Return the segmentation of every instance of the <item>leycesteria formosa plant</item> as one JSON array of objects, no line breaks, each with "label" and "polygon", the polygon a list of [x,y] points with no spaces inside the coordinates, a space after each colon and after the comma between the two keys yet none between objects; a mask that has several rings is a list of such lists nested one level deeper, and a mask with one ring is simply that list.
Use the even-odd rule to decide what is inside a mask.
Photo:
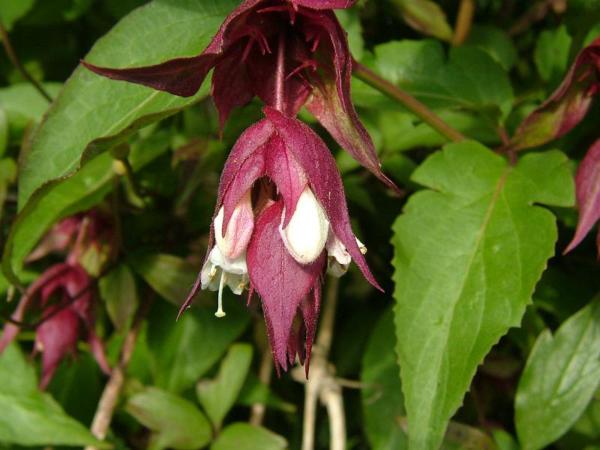
[{"label": "leycesteria formosa plant", "polygon": [[181,310],[187,308],[200,288],[218,291],[218,317],[223,317],[222,294],[225,284],[238,296],[248,287],[250,300],[255,291],[261,298],[270,341],[277,369],[286,370],[298,357],[308,370],[320,305],[322,277],[326,271],[338,276],[344,273],[353,258],[370,284],[381,289],[368,268],[364,255],[366,249],[352,232],[341,178],[333,157],[323,141],[307,126],[295,118],[301,107],[305,105],[337,142],[359,162],[390,187],[396,188],[382,172],[372,141],[361,123],[351,102],[350,85],[352,62],[346,35],[332,9],[348,8],[354,2],[349,0],[246,0],[228,16],[207,48],[196,57],[175,59],[152,66],[114,69],[83,63],[90,70],[113,79],[133,82],[181,96],[191,96],[197,92],[208,72],[213,68],[212,95],[223,127],[232,109],[244,105],[257,95],[265,104],[263,119],[246,130],[232,149],[221,176],[208,253],[196,283]]}]

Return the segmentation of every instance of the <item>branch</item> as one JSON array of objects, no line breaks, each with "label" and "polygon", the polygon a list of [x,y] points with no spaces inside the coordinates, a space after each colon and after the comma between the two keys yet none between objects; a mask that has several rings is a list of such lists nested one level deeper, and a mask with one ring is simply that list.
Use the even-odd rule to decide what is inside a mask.
[{"label": "branch", "polygon": [[457,46],[461,45],[467,38],[471,29],[475,8],[475,4],[474,0],[461,0],[457,17],[455,27],[454,34],[452,38],[452,45]]},{"label": "branch", "polygon": [[353,74],[357,77],[369,85],[402,104],[426,123],[451,141],[460,141],[466,139],[462,134],[450,126],[424,104],[414,97],[378,75],[358,62],[353,61]]},{"label": "branch", "polygon": [[50,103],[54,100],[52,98],[39,82],[32,77],[22,64],[18,58],[10,40],[8,33],[2,22],[0,20],[0,36],[2,40],[2,43],[9,59],[22,76]]},{"label": "branch", "polygon": [[[151,297],[140,306],[136,315],[133,325],[127,334],[124,341],[118,363],[113,370],[100,399],[98,405],[91,427],[92,434],[97,438],[101,440],[105,440],[118,401],[124,384],[126,370],[133,354],[139,333],[152,302],[152,297]],[[98,450],[95,446],[87,446],[84,450]]]},{"label": "branch", "polygon": [[[263,351],[258,376],[260,381],[267,386],[269,385],[272,377],[273,369],[272,355],[267,344],[262,350]],[[251,413],[249,423],[254,426],[258,426],[262,425],[266,411],[266,405],[263,403],[254,403],[251,408]],[[261,334],[265,335],[264,325],[261,320]]]},{"label": "branch", "polygon": [[508,33],[511,37],[522,33],[530,29],[531,26],[545,17],[551,9],[556,13],[559,14],[563,13],[567,7],[567,0],[543,0],[543,1],[536,3],[523,14],[514,24],[509,30]]},{"label": "branch", "polygon": [[339,286],[339,278],[330,277],[324,301],[324,309],[321,320],[319,334],[313,352],[310,373],[310,377],[306,381],[303,369],[299,367],[291,373],[296,381],[305,382],[305,395],[303,425],[302,450],[314,450],[317,399],[326,407],[330,426],[330,450],[344,450],[346,446],[346,432],[342,390],[335,377],[335,369],[327,360],[333,337],[333,331]]}]

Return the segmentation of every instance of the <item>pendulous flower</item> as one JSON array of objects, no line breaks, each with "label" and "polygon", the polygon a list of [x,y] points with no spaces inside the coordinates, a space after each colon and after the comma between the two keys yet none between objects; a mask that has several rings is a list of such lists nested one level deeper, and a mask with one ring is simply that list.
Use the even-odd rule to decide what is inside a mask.
[{"label": "pendulous flower", "polygon": [[[12,318],[16,322],[22,322],[26,313],[36,309],[41,315],[41,319],[36,329],[34,352],[42,354],[42,374],[39,388],[46,388],[59,364],[68,354],[75,355],[79,338],[83,336],[89,344],[92,352],[102,370],[106,373],[110,372],[103,344],[94,331],[95,318],[93,309],[94,305],[94,297],[90,288],[92,280],[81,266],[67,263],[61,263],[50,267],[30,287],[22,298]],[[20,330],[19,326],[13,323],[7,323],[0,338],[0,353],[15,339]]]},{"label": "pendulous flower", "polygon": [[339,144],[364,166],[390,187],[398,189],[383,173],[372,141],[358,117],[351,101],[350,85],[352,70],[352,60],[346,36],[332,9],[349,8],[354,2],[350,0],[246,0],[228,16],[207,48],[197,56],[173,59],[153,66],[120,69],[99,67],[87,62],[82,63],[89,69],[106,77],[136,83],[184,97],[195,95],[210,70],[214,68],[212,80],[212,96],[219,112],[222,128],[233,109],[249,102],[256,95],[266,104],[293,118],[304,104]]},{"label": "pendulous flower", "polygon": [[[353,258],[366,278],[375,287],[380,288],[370,271],[364,257],[365,249],[352,232],[341,179],[333,157],[321,139],[306,125],[268,106],[264,110],[266,118],[253,125],[242,134],[230,153],[221,177],[208,255],[196,285],[182,308],[187,307],[199,288],[219,291],[217,316],[223,316],[222,292],[226,284],[236,294],[241,294],[245,287],[249,287],[249,298],[256,291],[261,299],[270,341],[277,367],[286,370],[299,353],[301,361],[309,360],[319,310],[322,276],[329,265],[332,273],[338,276],[344,273]],[[294,318],[301,317],[300,328],[294,326]]]}]

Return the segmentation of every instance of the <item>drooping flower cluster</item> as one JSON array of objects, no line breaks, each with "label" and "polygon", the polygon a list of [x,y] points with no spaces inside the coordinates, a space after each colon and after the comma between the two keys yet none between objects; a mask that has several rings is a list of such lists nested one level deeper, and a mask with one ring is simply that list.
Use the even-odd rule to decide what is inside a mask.
[{"label": "drooping flower cluster", "polygon": [[200,288],[218,291],[218,317],[223,317],[222,294],[226,284],[236,295],[249,288],[249,301],[255,292],[260,296],[276,366],[285,370],[298,357],[308,366],[320,305],[321,283],[325,270],[340,277],[353,259],[369,283],[379,288],[364,259],[365,248],[352,232],[341,178],[332,155],[322,140],[307,126],[294,117],[305,105],[336,141],[358,161],[389,186],[396,188],[382,172],[372,141],[358,118],[350,99],[351,58],[345,33],[331,9],[351,7],[351,0],[246,0],[229,15],[207,48],[198,56],[171,60],[154,66],[124,69],[101,68],[84,62],[89,69],[108,78],[133,82],[182,96],[191,96],[198,90],[209,70],[213,68],[212,93],[223,126],[233,108],[243,106],[256,95],[265,103],[263,119],[246,130],[231,150],[221,177],[207,257],[197,281],[182,309],[186,308]]},{"label": "drooping flower cluster", "polygon": [[79,338],[85,339],[90,346],[91,351],[102,370],[106,373],[111,372],[103,349],[104,345],[95,332],[95,325],[93,280],[80,263],[91,248],[98,251],[107,244],[108,229],[104,220],[97,212],[93,211],[87,214],[70,217],[57,224],[30,255],[28,261],[38,259],[51,252],[63,253],[68,250],[65,262],[52,265],[28,288],[12,316],[13,323],[7,323],[0,338],[0,353],[15,339],[21,328],[19,324],[25,321],[27,316],[36,316],[34,353],[42,353],[42,374],[39,386],[44,389],[49,383],[60,362],[68,355],[75,355]]}]

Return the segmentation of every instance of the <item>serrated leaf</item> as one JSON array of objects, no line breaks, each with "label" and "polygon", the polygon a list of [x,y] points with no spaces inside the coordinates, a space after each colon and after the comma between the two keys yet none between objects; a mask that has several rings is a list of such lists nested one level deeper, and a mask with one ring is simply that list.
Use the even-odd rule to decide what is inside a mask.
[{"label": "serrated leaf", "polygon": [[564,25],[555,29],[542,31],[537,41],[534,53],[534,60],[541,78],[545,81],[559,81],[565,73],[569,59],[569,54],[572,40]]},{"label": "serrated leaf", "polygon": [[210,424],[204,415],[194,404],[183,398],[156,388],[149,388],[131,397],[127,402],[126,411],[133,416],[141,423],[154,432],[151,441],[149,448],[155,449],[172,448],[178,450],[191,450],[203,447],[210,442],[212,435]]},{"label": "serrated leaf", "polygon": [[[102,200],[115,184],[113,182],[117,176],[113,169],[113,159],[108,153],[104,153],[93,160],[74,176],[57,185],[44,196],[28,204],[27,208],[21,212],[13,224],[4,251],[2,262],[2,269],[13,282],[16,273],[20,275],[24,259],[51,225],[62,218],[90,208]],[[169,135],[165,132],[159,132],[133,144],[130,159],[134,171],[138,171],[166,151],[169,144]]]},{"label": "serrated leaf", "polygon": [[130,268],[124,264],[120,264],[99,280],[99,288],[101,296],[105,302],[108,314],[112,322],[117,330],[123,330],[127,328],[131,322],[139,302],[135,280]]},{"label": "serrated leaf", "polygon": [[211,450],[282,450],[288,448],[286,440],[282,437],[262,427],[257,427],[244,423],[234,423],[223,430],[223,431],[211,446]]},{"label": "serrated leaf", "polygon": [[540,335],[528,359],[527,364],[519,382],[516,398],[516,410],[515,419],[518,435],[524,450],[536,450],[544,447],[559,438],[574,424],[584,411],[600,384],[600,297],[564,322],[554,336],[547,329]]},{"label": "serrated leaf", "polygon": [[37,389],[37,382],[33,367],[29,366],[16,345],[8,346],[0,357],[0,409],[2,413],[0,417],[0,442],[26,446],[45,446],[50,445],[79,446],[92,445],[106,448],[106,444],[101,443],[90,433],[88,429],[74,419],[65,414],[61,407],[49,394],[41,392]]},{"label": "serrated leaf", "polygon": [[227,296],[225,300],[227,314],[225,318],[219,319],[214,316],[214,305],[195,307],[186,312],[176,321],[177,309],[165,302],[155,303],[148,325],[148,345],[154,360],[155,385],[173,392],[180,392],[193,386],[222,356],[231,344],[245,329],[249,321],[249,317],[243,306],[236,302],[226,300],[232,298]]},{"label": "serrated leaf", "polygon": [[449,145],[426,160],[413,175],[413,180],[429,188],[413,195],[394,225],[395,309],[397,345],[408,419],[410,449],[415,450],[433,450],[439,446],[447,423],[459,406],[477,367],[491,348],[510,327],[518,325],[549,257],[553,255],[557,234],[554,216],[547,210],[533,203],[568,206],[573,204],[573,183],[566,157],[558,151],[525,155],[514,168],[502,158],[479,144],[468,141]]},{"label": "serrated leaf", "polygon": [[362,362],[361,381],[366,386],[361,391],[363,412],[365,420],[365,430],[371,447],[375,450],[404,450],[408,448],[408,439],[401,423],[406,414],[398,366],[393,348],[395,341],[393,315],[389,310],[377,323],[369,340]]},{"label": "serrated leaf", "polygon": [[215,427],[220,430],[224,418],[237,399],[248,373],[252,361],[253,347],[247,344],[234,344],[229,350],[222,362],[217,376],[212,380],[201,380],[196,386],[197,397]]},{"label": "serrated leaf", "polygon": [[442,46],[439,42],[430,40],[415,41],[406,40],[379,45],[375,49],[375,68],[385,78],[411,93],[431,107],[437,109],[464,109],[484,113],[488,121],[496,124],[509,114],[512,105],[513,93],[507,74],[497,62],[486,52],[478,48],[466,46],[452,49],[447,59]]},{"label": "serrated leaf", "polygon": [[485,51],[502,66],[505,71],[509,71],[513,67],[517,60],[518,56],[515,46],[507,32],[497,27],[486,25],[474,25],[469,34],[466,44],[478,47]]}]

